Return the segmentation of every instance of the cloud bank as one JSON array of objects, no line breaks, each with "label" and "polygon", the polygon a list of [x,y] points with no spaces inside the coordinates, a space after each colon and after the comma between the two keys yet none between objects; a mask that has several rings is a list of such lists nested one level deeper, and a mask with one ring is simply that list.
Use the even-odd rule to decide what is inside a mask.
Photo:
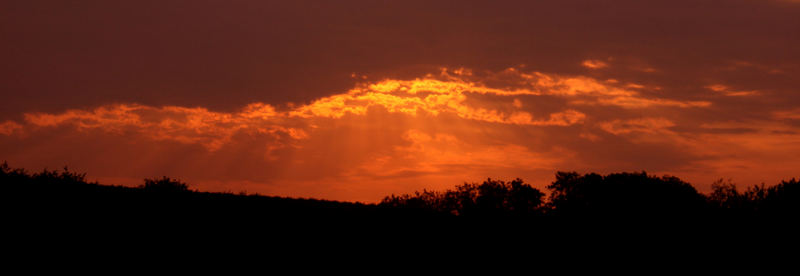
[{"label": "cloud bank", "polygon": [[658,173],[671,173],[704,183],[721,176],[753,180],[747,175],[758,174],[788,177],[792,172],[785,164],[800,164],[800,126],[796,110],[775,110],[771,116],[749,122],[696,118],[697,112],[710,112],[730,96],[713,89],[692,99],[666,98],[658,86],[597,79],[591,76],[544,73],[516,68],[475,73],[465,68],[447,69],[410,79],[386,79],[360,82],[351,89],[303,104],[289,103],[278,105],[255,102],[231,112],[213,111],[203,107],[155,106],[132,103],[109,104],[86,109],[72,109],[57,113],[30,112],[18,121],[0,123],[1,152],[9,161],[32,167],[71,165],[112,183],[138,184],[140,178],[161,175],[180,177],[205,190],[230,191],[350,200],[375,201],[386,195],[426,188],[446,188],[464,181],[478,181],[487,177],[502,178],[521,177],[538,185],[545,185],[557,169],[606,172],[643,169]]}]

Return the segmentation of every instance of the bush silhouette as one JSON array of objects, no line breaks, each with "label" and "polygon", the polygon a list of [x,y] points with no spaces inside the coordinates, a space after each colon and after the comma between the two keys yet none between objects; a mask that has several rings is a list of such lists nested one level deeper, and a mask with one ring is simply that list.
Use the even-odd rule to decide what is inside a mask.
[{"label": "bush silhouette", "polygon": [[176,179],[172,179],[168,177],[164,176],[160,179],[144,179],[145,183],[139,187],[147,191],[161,193],[181,193],[190,192],[188,185]]}]

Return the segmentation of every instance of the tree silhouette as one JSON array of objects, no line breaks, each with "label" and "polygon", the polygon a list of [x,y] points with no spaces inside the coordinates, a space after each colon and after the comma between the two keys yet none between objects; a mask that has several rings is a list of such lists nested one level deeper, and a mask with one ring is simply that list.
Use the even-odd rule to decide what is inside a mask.
[{"label": "tree silhouette", "polygon": [[581,176],[575,172],[557,172],[555,181],[546,188],[551,189],[550,202],[553,212],[562,215],[573,215],[601,217],[606,216],[650,216],[695,215],[705,211],[705,197],[697,192],[692,186],[676,177],[668,176],[659,177],[649,176],[645,172],[637,173],[617,173],[604,176],[593,173]]},{"label": "tree silhouette", "polygon": [[210,215],[223,219],[237,213],[239,217],[302,218],[322,219],[335,217],[360,219],[367,217],[386,219],[409,218],[480,218],[513,218],[519,221],[560,221],[551,218],[625,218],[614,222],[638,222],[644,219],[679,218],[722,218],[728,221],[748,221],[738,219],[748,217],[763,218],[775,217],[781,219],[792,218],[800,212],[800,183],[797,179],[785,180],[773,186],[755,185],[740,191],[731,181],[720,180],[712,184],[712,191],[708,196],[698,193],[690,184],[672,176],[655,177],[642,172],[601,175],[593,173],[581,175],[575,172],[557,172],[555,181],[546,187],[550,191],[547,203],[541,191],[518,179],[509,182],[491,179],[478,183],[466,183],[442,192],[425,190],[411,194],[386,196],[379,204],[350,203],[311,199],[299,199],[227,193],[193,192],[186,183],[167,177],[144,179],[144,183],[136,187],[113,186],[87,182],[86,174],[73,172],[66,167],[62,170],[45,170],[34,173],[9,167],[5,162],[0,166],[0,184],[4,190],[0,195],[3,201],[17,207],[53,216],[95,215],[99,217],[130,217],[136,214],[148,214],[141,218],[161,217],[168,221],[180,217],[204,218]]},{"label": "tree silhouette", "polygon": [[761,207],[764,211],[774,215],[796,215],[800,210],[800,182],[794,178],[788,181],[784,181],[774,186],[767,188],[764,193],[762,206]]},{"label": "tree silhouette", "polygon": [[758,205],[765,197],[766,190],[763,186],[753,186],[748,188],[744,191],[740,192],[735,184],[729,180],[725,181],[720,179],[711,184],[712,191],[708,197],[709,204],[715,208],[723,215],[734,215],[738,216],[745,215],[752,215],[760,209]]},{"label": "tree silhouette", "polygon": [[413,195],[407,194],[399,196],[392,195],[384,198],[380,205],[401,208],[425,209],[437,212],[460,216],[473,217],[479,216],[483,217],[490,216],[520,216],[533,215],[541,213],[543,193],[527,184],[520,179],[516,179],[510,182],[488,179],[481,184],[467,183],[458,186],[453,190],[442,192],[429,191],[417,192]]}]

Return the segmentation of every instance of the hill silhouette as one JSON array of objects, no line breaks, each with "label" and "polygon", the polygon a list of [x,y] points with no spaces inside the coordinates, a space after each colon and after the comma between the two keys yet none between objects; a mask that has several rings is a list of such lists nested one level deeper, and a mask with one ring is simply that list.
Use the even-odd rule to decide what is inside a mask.
[{"label": "hill silhouette", "polygon": [[61,171],[49,170],[33,173],[3,163],[0,167],[3,203],[13,208],[42,216],[57,217],[155,218],[165,220],[232,220],[240,217],[249,220],[328,220],[339,219],[362,220],[426,219],[433,220],[500,219],[531,222],[558,219],[636,219],[634,220],[781,217],[795,217],[800,209],[800,184],[795,178],[772,186],[752,186],[740,191],[735,184],[721,180],[712,185],[713,191],[707,195],[698,192],[692,185],[673,176],[657,177],[641,172],[601,175],[593,173],[581,175],[575,172],[557,172],[555,181],[546,187],[546,193],[518,179],[507,181],[488,179],[481,183],[467,183],[445,191],[423,191],[410,194],[386,196],[380,203],[373,204],[241,194],[192,191],[186,183],[167,177],[146,180],[138,187],[111,186],[87,181],[85,174],[77,173],[65,168]]}]

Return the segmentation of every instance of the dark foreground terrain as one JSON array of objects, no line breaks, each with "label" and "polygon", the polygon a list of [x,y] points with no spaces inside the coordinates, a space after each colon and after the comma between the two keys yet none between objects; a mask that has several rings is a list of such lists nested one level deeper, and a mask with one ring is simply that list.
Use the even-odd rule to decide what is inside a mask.
[{"label": "dark foreground terrain", "polygon": [[314,223],[326,228],[350,224],[394,225],[398,226],[459,224],[480,227],[503,225],[545,227],[568,224],[601,225],[687,225],[717,223],[748,225],[755,223],[795,221],[800,211],[800,183],[794,179],[771,186],[754,186],[741,190],[733,184],[719,181],[710,194],[699,193],[692,185],[672,176],[657,177],[643,173],[618,173],[606,175],[558,172],[554,181],[547,187],[547,194],[517,179],[509,182],[489,179],[482,183],[464,184],[447,191],[423,191],[412,194],[387,196],[378,204],[371,204],[226,193],[211,193],[190,190],[187,184],[171,178],[146,179],[140,187],[113,186],[86,182],[85,175],[67,170],[30,173],[22,169],[14,169],[3,163],[0,167],[0,183],[2,187],[2,201],[7,214],[16,219],[67,226],[79,222],[95,223],[166,224],[204,224],[215,227],[231,224],[278,227],[300,223]]},{"label": "dark foreground terrain", "polygon": [[646,258],[647,254],[671,254],[677,252],[703,261],[712,252],[726,256],[754,256],[796,244],[800,184],[794,179],[771,186],[754,186],[741,190],[731,183],[717,182],[711,194],[698,193],[691,185],[675,177],[658,177],[640,173],[619,173],[606,175],[559,172],[545,193],[517,179],[509,182],[488,179],[482,183],[464,184],[447,191],[425,191],[404,195],[390,195],[377,204],[370,204],[238,194],[191,191],[186,184],[172,178],[146,179],[140,187],[113,186],[87,182],[84,175],[67,170],[30,173],[1,164],[0,171],[4,239],[16,256],[39,256],[44,253],[68,256],[90,247],[94,256],[112,257],[119,253],[148,252],[166,259],[176,255],[211,254],[215,256],[248,252],[289,254],[281,257],[298,261],[311,255],[321,259],[346,257],[336,253],[342,248],[355,248],[372,258],[383,258],[384,254],[406,254],[431,260],[445,256],[491,256],[505,260],[509,253],[575,257],[588,259],[605,258],[621,260],[621,255],[608,255],[611,248],[630,258]]}]

